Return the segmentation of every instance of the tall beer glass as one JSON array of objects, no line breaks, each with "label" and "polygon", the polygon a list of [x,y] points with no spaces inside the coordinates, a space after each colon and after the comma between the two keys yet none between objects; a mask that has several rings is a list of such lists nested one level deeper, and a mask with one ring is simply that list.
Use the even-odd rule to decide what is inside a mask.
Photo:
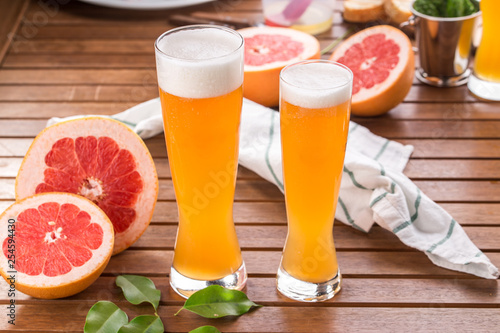
[{"label": "tall beer glass", "polygon": [[500,10],[500,1],[496,0],[481,0],[480,7],[482,13],[483,25],[482,39],[475,55],[474,70],[468,81],[468,88],[472,93],[481,98],[489,100],[500,101],[500,41],[498,35],[500,28],[500,21],[497,21]]},{"label": "tall beer glass", "polygon": [[349,125],[353,74],[347,67],[334,62],[322,60],[312,60],[289,65],[282,70],[280,77],[280,120],[284,183],[288,228],[288,233],[277,278],[277,289],[287,297],[302,301],[316,302],[331,298],[340,290],[341,278],[336,256],[332,231],[342,172]]},{"label": "tall beer glass", "polygon": [[211,26],[187,26],[168,31],[159,37],[155,44],[158,79],[167,150],[179,214],[179,223],[170,278],[171,287],[184,298],[197,291],[215,283],[231,289],[243,289],[247,276],[234,226],[232,208],[234,197],[237,166],[240,118],[242,101],[244,39],[236,32],[223,27]]}]

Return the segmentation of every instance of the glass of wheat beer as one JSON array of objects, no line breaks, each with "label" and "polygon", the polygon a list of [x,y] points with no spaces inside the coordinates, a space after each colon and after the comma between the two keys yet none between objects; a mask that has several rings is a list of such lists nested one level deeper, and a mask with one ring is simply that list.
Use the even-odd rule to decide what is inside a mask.
[{"label": "glass of wheat beer", "polygon": [[277,277],[277,286],[279,291],[286,296],[296,300],[314,302],[331,298],[340,290],[341,278],[336,256],[332,232],[344,160],[349,124],[353,76],[351,71],[345,66],[334,62],[322,60],[312,60],[289,65],[282,70],[280,76],[280,122],[284,185],[288,227],[288,233]]},{"label": "glass of wheat beer", "polygon": [[214,283],[232,289],[243,289],[247,276],[233,221],[233,205],[237,167],[240,119],[242,102],[244,40],[238,33],[226,27],[197,25],[178,28],[168,31],[159,37],[155,44],[157,71],[167,150],[179,215],[179,223],[170,278],[171,287],[184,298]]}]

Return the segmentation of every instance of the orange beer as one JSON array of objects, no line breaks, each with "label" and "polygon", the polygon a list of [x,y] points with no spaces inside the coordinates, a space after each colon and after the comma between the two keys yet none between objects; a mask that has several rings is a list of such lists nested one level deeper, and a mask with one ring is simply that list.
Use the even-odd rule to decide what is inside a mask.
[{"label": "orange beer", "polygon": [[468,81],[468,88],[474,95],[487,100],[500,101],[500,44],[497,36],[500,26],[497,17],[500,10],[500,1],[496,0],[481,0],[480,6],[483,22],[482,39],[475,55],[474,70]]},{"label": "orange beer", "polygon": [[238,139],[242,93],[242,88],[240,87],[226,95],[210,98],[192,99],[182,98],[166,93],[160,89],[167,148],[174,187],[179,210],[179,224],[173,266],[184,275],[201,280],[214,280],[234,273],[242,264],[241,254],[234,227],[232,205],[234,197],[238,152]]},{"label": "orange beer", "polygon": [[500,30],[500,21],[496,21],[497,17],[500,12],[500,1],[496,0],[481,0],[480,4],[483,20],[483,28],[482,39],[475,56],[474,71],[479,78],[487,81],[500,82],[500,45],[497,34]]},{"label": "orange beer", "polygon": [[[332,231],[342,172],[349,125],[352,83],[352,74],[347,67],[328,61],[308,61],[289,66],[282,71],[280,84],[280,117],[284,184],[288,227],[288,234],[283,252],[281,267],[290,277],[307,284],[321,284],[336,278],[340,279]],[[318,300],[334,297],[333,293]],[[285,285],[285,296],[290,288]],[[294,299],[305,300],[298,297]]]},{"label": "orange beer", "polygon": [[242,103],[243,61],[243,40],[239,34],[223,27],[203,26],[192,26],[172,30],[161,36],[156,43],[158,80],[168,156],[179,214],[179,224],[170,279],[173,289],[184,297],[208,285],[204,282],[216,281],[234,275],[233,283],[224,286],[229,288],[242,289],[246,280],[246,274],[234,226],[232,205],[234,197],[237,167],[240,118]]}]

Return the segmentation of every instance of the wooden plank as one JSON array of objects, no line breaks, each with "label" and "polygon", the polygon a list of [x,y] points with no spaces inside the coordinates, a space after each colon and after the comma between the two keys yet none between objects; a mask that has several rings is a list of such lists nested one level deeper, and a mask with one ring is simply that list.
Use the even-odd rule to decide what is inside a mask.
[{"label": "wooden plank", "polygon": [[[47,84],[56,85],[119,85],[156,86],[156,74],[153,68],[149,69],[78,69],[42,70],[38,69],[22,70],[13,69],[7,70],[0,70],[0,84],[16,86],[23,84],[32,85],[43,85]],[[31,118],[35,116],[39,118],[47,118],[53,116],[80,114],[116,113],[138,104],[133,102],[124,103],[116,102],[76,102],[56,103],[33,101],[18,102],[0,102],[0,108],[3,117],[16,118]],[[403,103],[404,110],[416,107],[423,111],[422,116],[416,112],[408,117],[397,118],[392,116],[392,111],[385,117],[376,118],[381,120],[387,118],[397,120],[422,120],[426,119],[447,120],[500,120],[500,112],[492,112],[499,108],[493,103],[483,103],[485,107],[478,107],[469,113],[467,118],[454,117],[446,118],[438,110],[434,110],[434,104]],[[352,117],[354,122],[364,122],[364,118]],[[469,105],[477,104],[460,104],[464,110]],[[442,143],[436,138],[438,144]]]},{"label": "wooden plank", "polygon": [[[162,22],[149,24],[139,24],[93,25],[88,25],[84,24],[78,25],[46,25],[38,27],[38,29],[34,39],[67,39],[71,40],[94,39],[110,39],[114,40],[118,39],[122,40],[135,39],[151,40],[151,43],[164,32],[173,27],[166,20]],[[262,13],[233,12],[230,17],[255,21],[262,21]],[[336,38],[343,35],[349,28],[343,25],[334,25],[326,35],[330,38]],[[20,33],[33,28],[32,26],[24,24],[18,29]],[[221,17],[226,16],[224,11],[220,12]],[[321,38],[321,35],[317,37]]]},{"label": "wooden plank", "polygon": [[411,158],[448,158],[452,159],[475,158],[498,158],[500,155],[500,140],[492,139],[494,140],[474,139],[469,140],[457,139],[398,139],[398,141],[404,144],[414,145],[414,151]]},{"label": "wooden plank", "polygon": [[441,103],[437,102],[429,103],[419,103],[418,101],[415,103],[407,103],[409,102],[401,103],[381,118],[400,119],[431,119],[454,120],[459,120],[500,119],[500,105],[497,103],[483,103],[479,102],[471,103],[463,103],[459,102],[451,103]]},{"label": "wooden plank", "polygon": [[54,86],[44,85],[40,86],[34,85],[24,86],[22,90],[17,86],[0,86],[0,101],[18,101],[22,102],[31,101],[44,101],[55,102],[53,101],[76,102],[122,102],[127,103],[134,102],[139,103],[159,96],[157,85],[123,85],[119,86],[115,85],[60,85]]},{"label": "wooden plank", "polygon": [[500,121],[461,121],[457,120],[443,121],[436,121],[432,120],[428,121],[397,121],[385,119],[371,119],[359,120],[358,118],[358,122],[368,128],[374,133],[390,139],[413,139],[417,138],[422,139],[438,139],[442,140],[447,139],[462,139],[466,138],[473,139],[496,139],[500,138]]},{"label": "wooden plank", "polygon": [[34,59],[32,55],[18,54],[8,54],[4,62],[4,68],[154,68],[155,64],[155,60],[153,52],[145,55],[141,54],[102,54],[98,55],[80,54],[74,54],[70,56],[66,55],[38,55]]},{"label": "wooden plank", "polygon": [[34,102],[0,102],[0,118],[9,119],[48,119],[52,117],[65,117],[77,115],[112,115],[126,110],[138,104],[138,102],[58,102],[54,103],[50,102],[43,102],[38,101]]},{"label": "wooden plank", "polygon": [[[150,54],[154,51],[150,40],[135,39],[119,40],[105,40],[93,39],[71,40],[59,39],[37,40],[27,39],[25,40],[16,40],[12,42],[11,50],[17,54],[70,54],[72,55],[76,53],[81,54]],[[323,49],[332,43],[336,39],[329,37],[325,37],[320,40],[320,48]],[[330,56],[331,51],[322,57],[326,58]],[[64,24],[78,23],[78,21],[65,23]]]},{"label": "wooden plank", "polygon": [[13,41],[11,49],[18,54],[72,54],[70,55],[79,54],[151,54],[155,50],[150,40],[135,39],[121,40],[95,40],[89,39],[72,41],[60,39],[52,39],[50,40],[19,40]]},{"label": "wooden plank", "polygon": [[[409,251],[413,249],[405,245],[391,232],[376,226],[368,233],[363,233],[341,223],[338,221],[333,229],[333,233],[336,249],[345,251],[352,250]],[[257,249],[262,248],[275,250],[279,251],[283,248],[287,233],[287,226],[271,226],[267,225],[251,226],[238,226],[236,228],[240,245],[242,249]],[[139,249],[143,248],[154,249],[166,249],[173,250],[174,246],[177,229],[177,225],[150,225],[146,231],[137,242],[133,245],[133,249]],[[496,240],[500,239],[500,228],[494,227],[464,227],[465,231],[474,244],[483,251],[500,251],[500,243]]]},{"label": "wooden plank", "polygon": [[[500,316],[497,315],[499,309],[474,309],[434,308],[378,308],[368,307],[361,309],[354,307],[316,307],[308,306],[303,303],[293,307],[263,307],[237,318],[225,318],[217,320],[203,318],[184,310],[179,316],[173,316],[179,310],[179,306],[166,306],[160,307],[158,313],[162,319],[166,332],[187,332],[204,325],[214,325],[223,332],[312,332],[355,331],[364,332],[378,330],[397,332],[401,332],[411,327],[413,331],[424,332],[435,330],[437,322],[451,332],[463,331],[464,327],[474,327],[475,332],[494,332],[500,323]],[[57,303],[44,306],[28,305],[21,305],[17,308],[18,312],[24,314],[16,320],[16,329],[22,329],[26,332],[35,332],[40,333],[62,331],[70,333],[82,331],[87,311],[94,303],[90,301],[81,304],[75,303],[69,305]],[[150,309],[146,306],[135,307],[127,303],[119,305],[132,318],[138,315],[150,314]],[[0,330],[9,330],[13,328],[5,320],[0,323]],[[58,320],[53,319],[54,314],[58,315]]]},{"label": "wooden plank", "polygon": [[[233,207],[235,224],[269,224],[282,225],[286,224],[286,214],[284,202],[234,202]],[[440,205],[463,226],[500,226],[500,204],[478,203],[441,203]],[[176,203],[172,202],[159,201],[156,205],[154,213],[151,221],[152,225],[157,224],[174,223],[178,223],[178,213]],[[0,200],[0,212],[4,211],[8,207],[15,202],[12,200]]]},{"label": "wooden plank", "polygon": [[[439,203],[445,203],[449,202],[453,203],[462,202],[470,203],[474,202],[481,203],[500,203],[500,188],[497,181],[417,181],[413,182],[431,199]],[[249,202],[284,202],[283,195],[276,186],[264,180],[260,179],[258,180],[238,180],[236,187],[235,197],[235,201]],[[5,179],[0,178],[0,200],[14,200],[14,179],[9,178]],[[159,193],[158,200],[166,200],[171,201],[175,200],[172,182],[171,180],[159,180]]]},{"label": "wooden plank", "polygon": [[[458,163],[453,160],[411,160],[408,164],[404,171],[405,175],[414,180],[427,180],[434,179],[438,180],[451,179],[462,180],[487,180],[500,179],[500,160],[465,160]],[[22,161],[22,158],[4,158],[0,157],[0,177],[15,177]],[[168,160],[164,158],[156,158],[155,162],[159,178],[166,179],[171,178]],[[241,167],[238,173],[238,179],[262,179],[258,175],[246,169]]]},{"label": "wooden plank", "polygon": [[[465,278],[471,278],[471,275],[438,267],[431,262],[424,253],[414,251],[404,252],[341,251],[337,251],[337,256],[341,272],[345,278],[367,278],[371,277],[386,278],[442,278],[446,277]],[[131,249],[113,257],[104,271],[105,275],[128,274],[135,274],[151,276],[167,276],[170,271],[173,252],[166,250],[135,250]],[[257,277],[275,277],[281,258],[282,251],[242,251],[243,258],[250,276]],[[500,268],[500,252],[486,253],[493,264]]]},{"label": "wooden plank", "polygon": [[[417,159],[459,159],[460,163],[466,161],[463,159],[494,159],[500,156],[500,140],[472,140],[454,139],[450,140],[414,139],[397,139],[403,144],[414,145],[414,151],[411,157],[411,163]],[[0,132],[0,156],[19,157],[23,157],[32,141],[32,138],[1,138],[4,132]],[[146,140],[144,140],[152,156],[156,158],[166,158],[167,154],[164,140],[164,136],[161,134]],[[72,110],[71,107],[79,103],[54,103],[54,108],[61,110],[61,114],[55,113],[54,116],[66,116],[73,115],[73,111],[66,114],[65,110]],[[75,107],[74,114],[84,114],[87,112],[77,112],[86,110],[92,115],[92,107],[85,108],[85,102],[80,105]],[[105,104],[97,103],[96,110],[103,111],[99,114],[106,114],[106,111],[110,111],[109,114],[114,114],[113,107],[114,104],[110,103],[110,110],[106,110]],[[116,103],[117,112],[128,107],[127,103],[122,104]],[[40,109],[40,113],[46,104],[32,103],[34,112],[37,104]]]},{"label": "wooden plank", "polygon": [[[451,140],[458,139],[472,139],[493,140],[500,139],[500,121],[451,121],[447,122],[439,121],[398,121],[381,119],[373,120],[367,120],[360,122],[374,133],[390,139],[398,140],[405,139]],[[99,90],[99,86],[42,86],[38,89],[34,86],[28,86],[30,95],[24,99],[39,100],[53,100],[57,98],[64,101],[92,100],[104,100],[111,99],[116,102],[130,103],[132,101],[142,102],[158,96],[157,88],[152,86],[150,88],[129,86],[122,87],[118,86],[102,86]],[[8,119],[4,120],[0,119],[0,137],[24,137],[35,136],[43,127],[45,120],[26,120]],[[7,98],[23,100],[22,94],[17,87],[0,86],[0,100]],[[496,141],[483,141],[484,144]],[[15,97],[9,95],[11,92]]]},{"label": "wooden plank", "polygon": [[442,160],[438,159],[434,160],[429,160],[420,159],[416,160],[410,160],[404,171],[405,175],[414,180],[419,179],[454,179],[458,180],[463,179],[483,179],[485,180],[500,179],[500,160],[463,160],[459,162],[455,160]]},{"label": "wooden plank", "polygon": [[[496,291],[500,286],[500,280],[472,279],[384,279],[344,278],[342,282],[342,291],[332,299],[320,304],[324,306],[375,306],[379,307],[390,306],[421,307],[460,307],[465,303],[467,307],[500,307],[500,296]],[[302,304],[282,296],[277,290],[275,278],[254,278],[250,277],[245,291],[249,298],[257,303],[272,306],[301,306]],[[124,304],[122,292],[115,284],[115,277],[101,277],[83,292],[59,301],[70,306],[78,302],[86,302],[100,300],[110,300]],[[168,277],[151,277],[156,287],[162,291],[161,298],[161,306],[170,305],[182,306],[184,300],[171,289]],[[49,306],[53,301],[36,300],[31,297],[19,292],[16,296],[16,304],[38,304],[42,302]],[[8,285],[3,279],[0,283],[0,303],[8,302]],[[369,292],[365,292],[367,286],[373,286]],[[380,295],[384,295],[383,299]]]},{"label": "wooden plank", "polygon": [[12,1],[8,0],[0,0],[0,11],[1,15],[0,26],[0,65],[2,64],[5,55],[10,46],[15,33],[28,6],[29,1],[25,0]]},{"label": "wooden plank", "polygon": [[0,84],[79,84],[114,84],[122,85],[127,84],[150,85],[156,85],[157,81],[155,67],[148,69],[115,69],[111,70],[103,69],[14,69],[9,69],[0,70]]}]

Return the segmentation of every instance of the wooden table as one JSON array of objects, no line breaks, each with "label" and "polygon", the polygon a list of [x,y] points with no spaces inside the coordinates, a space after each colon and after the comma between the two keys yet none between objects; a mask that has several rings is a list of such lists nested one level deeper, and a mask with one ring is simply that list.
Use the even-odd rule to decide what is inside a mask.
[{"label": "wooden table", "polygon": [[[60,332],[81,332],[87,311],[98,300],[113,300],[132,317],[150,311],[148,306],[133,307],[127,303],[114,283],[116,276],[124,273],[150,276],[162,291],[160,313],[167,332],[186,332],[202,325],[214,325],[224,332],[272,332],[453,331],[500,332],[500,296],[498,280],[487,280],[435,267],[424,254],[402,245],[395,236],[379,227],[366,234],[337,222],[334,232],[340,265],[344,278],[342,292],[332,300],[315,304],[296,303],[280,295],[275,289],[275,277],[286,233],[286,220],[283,195],[275,187],[248,170],[240,168],[236,189],[235,216],[238,235],[250,276],[246,290],[250,299],[266,306],[240,318],[207,320],[187,312],[172,316],[184,302],[169,287],[168,278],[176,229],[177,214],[163,135],[145,141],[156,161],[160,180],[160,195],[152,223],[140,240],[124,253],[112,258],[103,275],[88,290],[69,298],[58,300],[38,300],[18,293],[16,297],[16,327],[9,325],[5,313],[9,300],[6,283],[0,283],[0,327],[1,331]],[[157,36],[170,28],[166,18],[173,13],[209,12],[221,16],[260,19],[262,15],[260,0],[223,0],[182,9],[138,12],[97,7],[76,1],[58,0],[0,0],[0,212],[14,201],[14,180],[22,159],[35,135],[43,129],[49,117],[82,114],[112,114],[157,96],[153,43]],[[416,147],[405,172],[424,192],[452,214],[462,225],[473,241],[490,257],[494,264],[500,265],[500,103],[479,102],[465,87],[442,89],[426,86],[415,82],[405,101],[385,116],[369,119],[353,119],[378,134]],[[330,32],[318,36],[323,47],[342,34],[350,25],[342,22],[341,1],[337,1],[334,25]]]}]

